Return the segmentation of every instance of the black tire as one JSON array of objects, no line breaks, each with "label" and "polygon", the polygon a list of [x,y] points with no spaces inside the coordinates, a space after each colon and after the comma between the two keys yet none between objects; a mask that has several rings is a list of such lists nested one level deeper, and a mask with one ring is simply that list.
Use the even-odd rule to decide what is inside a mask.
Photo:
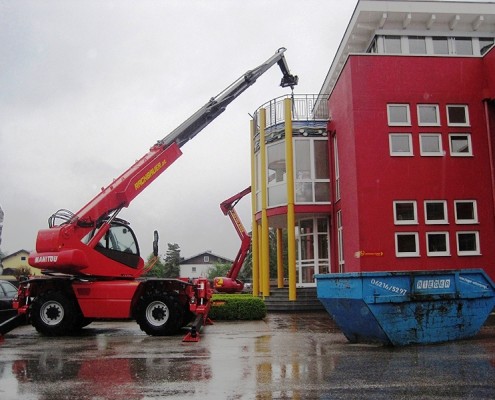
[{"label": "black tire", "polygon": [[60,336],[69,334],[74,331],[77,318],[77,310],[73,301],[61,292],[50,291],[39,295],[33,302],[31,313],[31,322],[38,332],[48,336]]},{"label": "black tire", "polygon": [[135,316],[136,320],[142,331],[152,336],[166,336],[176,334],[181,328],[183,318],[183,314],[176,295],[171,294],[161,293],[159,294],[152,294],[143,296],[137,305]]}]

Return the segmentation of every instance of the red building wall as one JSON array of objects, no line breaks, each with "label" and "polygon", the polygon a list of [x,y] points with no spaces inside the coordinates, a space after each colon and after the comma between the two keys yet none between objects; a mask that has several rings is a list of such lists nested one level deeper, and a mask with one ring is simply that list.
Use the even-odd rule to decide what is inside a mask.
[{"label": "red building wall", "polygon": [[[366,271],[464,268],[484,268],[495,280],[495,234],[494,211],[489,143],[483,99],[488,90],[493,96],[493,78],[488,71],[494,71],[494,50],[486,58],[414,56],[354,55],[349,57],[329,100],[331,120],[330,128],[336,132],[339,153],[341,200],[335,203],[335,210],[341,209],[343,217],[345,272]],[[393,200],[415,200],[417,204],[418,225],[394,225]],[[479,231],[481,256],[458,256],[456,250],[456,231]],[[395,232],[418,232],[420,257],[397,257],[395,250]],[[479,225],[456,225],[454,215],[454,200],[476,199]],[[425,225],[424,200],[447,200],[448,225]],[[426,232],[449,232],[450,256],[434,257],[426,255]],[[414,157],[394,157],[389,154],[389,133],[412,133]],[[388,127],[386,105],[391,103],[409,103],[411,113],[411,127]],[[419,132],[430,133],[441,133],[444,157],[420,156]],[[473,157],[452,157],[449,152],[449,133],[471,133]],[[439,104],[441,127],[418,127],[416,104]],[[468,104],[470,127],[447,127],[446,104]],[[337,255],[333,254],[333,266],[337,263]],[[357,257],[359,251],[371,254]]]}]

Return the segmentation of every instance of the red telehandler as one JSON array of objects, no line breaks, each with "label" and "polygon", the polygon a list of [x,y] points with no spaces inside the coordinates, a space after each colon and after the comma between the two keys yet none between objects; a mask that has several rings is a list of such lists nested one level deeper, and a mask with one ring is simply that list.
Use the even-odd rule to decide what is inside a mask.
[{"label": "red telehandler", "polygon": [[[13,304],[18,314],[0,325],[0,335],[4,335],[27,320],[41,333],[50,337],[70,334],[98,319],[134,319],[143,331],[150,335],[160,336],[174,334],[187,325],[190,329],[184,340],[196,342],[199,338],[199,330],[207,321],[212,289],[207,278],[198,278],[193,280],[146,278],[141,277],[148,269],[144,264],[135,235],[127,222],[118,218],[119,212],[124,208],[174,162],[182,154],[180,148],[223,112],[225,108],[272,66],[278,64],[283,74],[280,86],[293,88],[299,79],[290,73],[284,56],[285,48],[281,48],[264,63],[246,73],[197,111],[163,139],[159,141],[140,159],[75,214],[61,209],[49,218],[49,228],[38,231],[35,252],[31,253],[28,260],[31,266],[41,269],[45,275],[22,281]],[[154,256],[158,255],[158,235],[155,231]]]},{"label": "red telehandler", "polygon": [[241,292],[244,287],[244,283],[237,278],[249,250],[251,243],[251,238],[241,221],[235,209],[235,207],[242,198],[251,192],[251,187],[249,187],[224,201],[219,205],[224,215],[228,215],[232,222],[241,240],[241,246],[237,255],[233,263],[226,276],[227,277],[218,277],[214,278],[214,289],[223,293],[234,293]]}]

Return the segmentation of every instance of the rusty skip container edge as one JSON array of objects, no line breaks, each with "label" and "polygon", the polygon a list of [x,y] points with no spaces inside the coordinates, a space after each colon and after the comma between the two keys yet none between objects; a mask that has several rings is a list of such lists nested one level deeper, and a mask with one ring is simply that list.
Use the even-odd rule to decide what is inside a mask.
[{"label": "rusty skip container edge", "polygon": [[495,286],[483,269],[465,269],[459,270],[415,271],[407,272],[373,272],[351,273],[319,274],[315,276],[317,283],[317,296],[336,323],[350,342],[382,343],[386,345],[401,346],[412,344],[424,344],[450,341],[469,338],[477,334],[495,306]]}]

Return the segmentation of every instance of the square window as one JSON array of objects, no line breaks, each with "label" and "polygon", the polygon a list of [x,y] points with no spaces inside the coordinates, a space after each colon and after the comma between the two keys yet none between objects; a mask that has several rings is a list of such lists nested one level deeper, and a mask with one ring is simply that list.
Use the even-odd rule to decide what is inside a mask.
[{"label": "square window", "polygon": [[449,140],[450,152],[451,156],[464,157],[472,156],[471,138],[470,134],[449,134]]},{"label": "square window", "polygon": [[465,105],[447,105],[447,120],[449,126],[469,126],[469,120],[468,107]]},{"label": "square window", "polygon": [[411,126],[410,115],[410,110],[408,104],[387,104],[388,126]]},{"label": "square window", "polygon": [[414,232],[410,233],[406,232],[406,233],[395,233],[396,255],[398,257],[419,257],[418,240],[418,233]]},{"label": "square window", "polygon": [[398,225],[402,225],[417,224],[417,210],[416,201],[393,201],[394,211],[394,223]]},{"label": "square window", "polygon": [[480,255],[479,232],[476,231],[472,232],[457,232],[457,251],[459,256]]},{"label": "square window", "polygon": [[385,53],[390,53],[399,54],[402,52],[401,43],[401,37],[399,36],[385,36],[384,39],[384,43]]},{"label": "square window", "polygon": [[425,207],[425,224],[448,224],[447,215],[447,205],[446,201],[425,201],[424,205]]},{"label": "square window", "polygon": [[454,201],[455,209],[455,219],[457,224],[474,224],[478,223],[477,207],[477,203],[473,200],[461,200],[457,201]]},{"label": "square window", "polygon": [[438,105],[425,104],[421,104],[417,106],[418,116],[418,122],[419,126],[440,126],[439,110]]},{"label": "square window", "polygon": [[390,155],[395,156],[413,156],[412,143],[412,138],[411,134],[389,134],[389,141]]},{"label": "square window", "polygon": [[423,156],[443,156],[443,150],[442,145],[441,134],[435,134],[420,134],[420,154]]},{"label": "square window", "polygon": [[448,232],[430,232],[426,234],[427,240],[427,256],[449,256],[450,252],[448,236]]}]

